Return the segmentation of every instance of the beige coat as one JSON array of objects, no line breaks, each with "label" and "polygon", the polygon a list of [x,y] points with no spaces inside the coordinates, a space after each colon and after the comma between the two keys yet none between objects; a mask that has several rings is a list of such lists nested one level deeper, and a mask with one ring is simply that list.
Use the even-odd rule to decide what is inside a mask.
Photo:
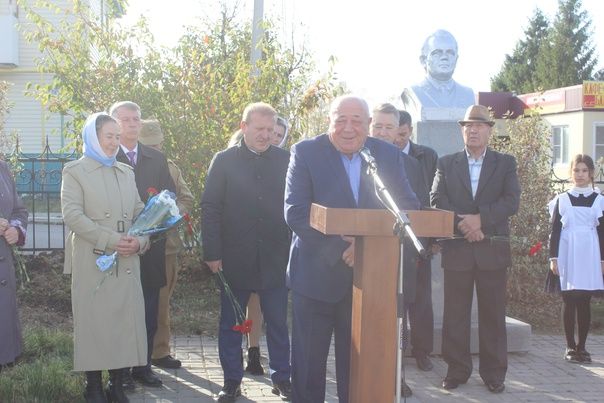
[{"label": "beige coat", "polygon": [[[107,167],[88,157],[83,157],[64,166],[61,193],[63,219],[69,231],[66,243],[64,273],[72,273],[72,306],[74,322],[74,370],[81,371],[122,368],[147,364],[147,350],[144,303],[140,277],[139,256],[119,257],[117,267],[103,274],[96,266],[97,253],[111,254],[122,234],[118,232],[118,221],[123,221],[124,231],[128,231],[134,218],[143,208],[136,186],[132,168],[119,162],[111,167]],[[142,250],[147,246],[147,237],[139,239]]]}]

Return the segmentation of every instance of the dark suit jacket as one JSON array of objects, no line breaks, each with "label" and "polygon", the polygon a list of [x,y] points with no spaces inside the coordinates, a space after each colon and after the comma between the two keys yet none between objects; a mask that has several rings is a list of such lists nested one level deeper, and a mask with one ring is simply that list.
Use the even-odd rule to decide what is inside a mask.
[{"label": "dark suit jacket", "polygon": [[[409,141],[409,156],[413,157],[417,161],[419,169],[417,175],[421,176],[422,180],[417,183],[416,188],[412,182],[411,184],[413,189],[421,202],[422,207],[430,207],[430,192],[436,172],[438,157],[436,152],[432,148]],[[427,250],[434,241],[434,238],[425,238],[421,240]],[[410,173],[408,176],[411,177]]]},{"label": "dark suit jacket", "polygon": [[[404,238],[404,246],[403,283],[404,287],[403,292],[406,305],[415,302],[418,264],[417,263],[419,255],[412,241],[407,237]],[[408,180],[411,187],[420,202],[421,207],[429,207],[430,202],[429,197],[429,193],[422,174],[422,168],[419,161],[401,151]],[[420,238],[420,241],[425,248],[427,248],[429,238]]]},{"label": "dark suit jacket", "polygon": [[[341,259],[342,253],[350,245],[339,236],[325,235],[310,227],[310,207],[313,202],[329,207],[340,208],[367,208],[374,209],[383,208],[374,191],[373,180],[366,172],[366,164],[362,163],[358,205],[356,204],[340,154],[331,143],[326,134],[300,142],[292,147],[285,192],[285,218],[293,233],[293,237],[288,270],[288,283],[291,289],[307,297],[326,302],[338,302],[352,289],[352,270]],[[377,139],[367,138],[365,145],[371,152],[377,162],[379,175],[390,191],[399,208],[412,210],[419,208],[419,203],[408,182],[401,152],[397,147]]]},{"label": "dark suit jacket", "polygon": [[[141,200],[146,203],[149,196],[147,191],[150,187],[154,187],[158,192],[165,189],[175,192],[175,185],[169,173],[166,157],[159,151],[138,142],[138,148],[137,163],[134,169],[136,185]],[[141,281],[143,288],[160,288],[166,285],[165,264],[165,239],[161,239],[153,242],[148,250],[141,257]],[[129,159],[125,154],[120,147],[116,158],[119,161],[130,165]]]},{"label": "dark suit jacket", "polygon": [[505,237],[510,235],[509,218],[516,213],[519,207],[520,188],[516,171],[516,161],[512,156],[494,151],[488,148],[484,157],[475,198],[472,196],[467,155],[465,151],[443,156],[438,161],[438,167],[431,194],[431,203],[433,207],[456,212],[455,227],[456,235],[462,236],[457,227],[459,220],[456,214],[480,214],[482,230],[485,236],[485,241],[470,243],[462,239],[443,242],[442,257],[442,265],[444,269],[455,270],[471,270],[475,264],[481,270],[505,269],[511,265],[511,256],[509,243],[501,240],[490,240],[490,236],[501,236]]},{"label": "dark suit jacket", "polygon": [[283,204],[286,172],[289,159],[289,152],[273,146],[259,155],[249,150],[242,140],[239,145],[227,149],[216,154],[211,163],[207,176],[201,204],[202,210],[202,232],[204,260],[209,261],[222,259],[223,272],[231,287],[252,290],[265,289],[284,286],[290,240],[290,233],[283,216]]},{"label": "dark suit jacket", "polygon": [[402,152],[401,152],[405,169],[410,186],[416,195],[422,207],[430,207],[429,191],[425,182],[420,162],[415,158]]},{"label": "dark suit jacket", "polygon": [[[422,175],[426,186],[425,192],[429,195],[435,175],[437,166],[438,156],[436,152],[432,148],[422,145],[416,144],[410,141],[409,155],[417,160],[420,166]],[[423,200],[420,199],[423,205],[428,205],[430,204],[423,204]]]}]

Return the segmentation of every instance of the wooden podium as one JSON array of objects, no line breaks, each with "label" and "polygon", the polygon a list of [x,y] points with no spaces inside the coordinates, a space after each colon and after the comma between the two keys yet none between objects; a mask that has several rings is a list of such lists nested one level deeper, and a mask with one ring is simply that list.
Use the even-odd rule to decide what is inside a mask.
[{"label": "wooden podium", "polygon": [[[398,275],[399,243],[393,232],[395,218],[389,211],[376,209],[353,209],[327,208],[317,204],[312,204],[310,216],[310,225],[322,233],[330,235],[348,235],[355,236],[355,260],[353,286],[352,325],[350,383],[350,403],[382,402],[386,403],[394,401],[396,386],[395,382],[397,346],[397,304],[396,300]],[[427,210],[423,211],[406,211],[413,230],[418,237],[449,237],[453,235],[454,212],[439,210]]]}]

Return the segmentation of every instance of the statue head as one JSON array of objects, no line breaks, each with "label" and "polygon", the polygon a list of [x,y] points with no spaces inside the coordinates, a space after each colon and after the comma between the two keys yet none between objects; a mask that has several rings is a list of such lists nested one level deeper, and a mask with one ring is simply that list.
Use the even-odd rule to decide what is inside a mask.
[{"label": "statue head", "polygon": [[420,61],[426,72],[431,78],[440,81],[446,81],[452,78],[453,73],[455,69],[458,56],[458,48],[456,40],[450,32],[443,30],[438,30],[427,37],[423,45],[420,57]]}]

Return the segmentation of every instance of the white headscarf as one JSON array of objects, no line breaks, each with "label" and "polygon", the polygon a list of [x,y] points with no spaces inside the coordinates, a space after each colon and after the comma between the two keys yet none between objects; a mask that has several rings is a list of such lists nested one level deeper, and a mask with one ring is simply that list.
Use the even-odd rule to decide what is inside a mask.
[{"label": "white headscarf", "polygon": [[119,149],[118,147],[112,156],[107,156],[100,146],[96,130],[96,121],[99,116],[103,115],[110,116],[106,113],[102,112],[91,114],[87,119],[82,130],[82,136],[84,144],[83,147],[83,154],[97,161],[106,166],[113,166],[116,160],[116,156]]}]

